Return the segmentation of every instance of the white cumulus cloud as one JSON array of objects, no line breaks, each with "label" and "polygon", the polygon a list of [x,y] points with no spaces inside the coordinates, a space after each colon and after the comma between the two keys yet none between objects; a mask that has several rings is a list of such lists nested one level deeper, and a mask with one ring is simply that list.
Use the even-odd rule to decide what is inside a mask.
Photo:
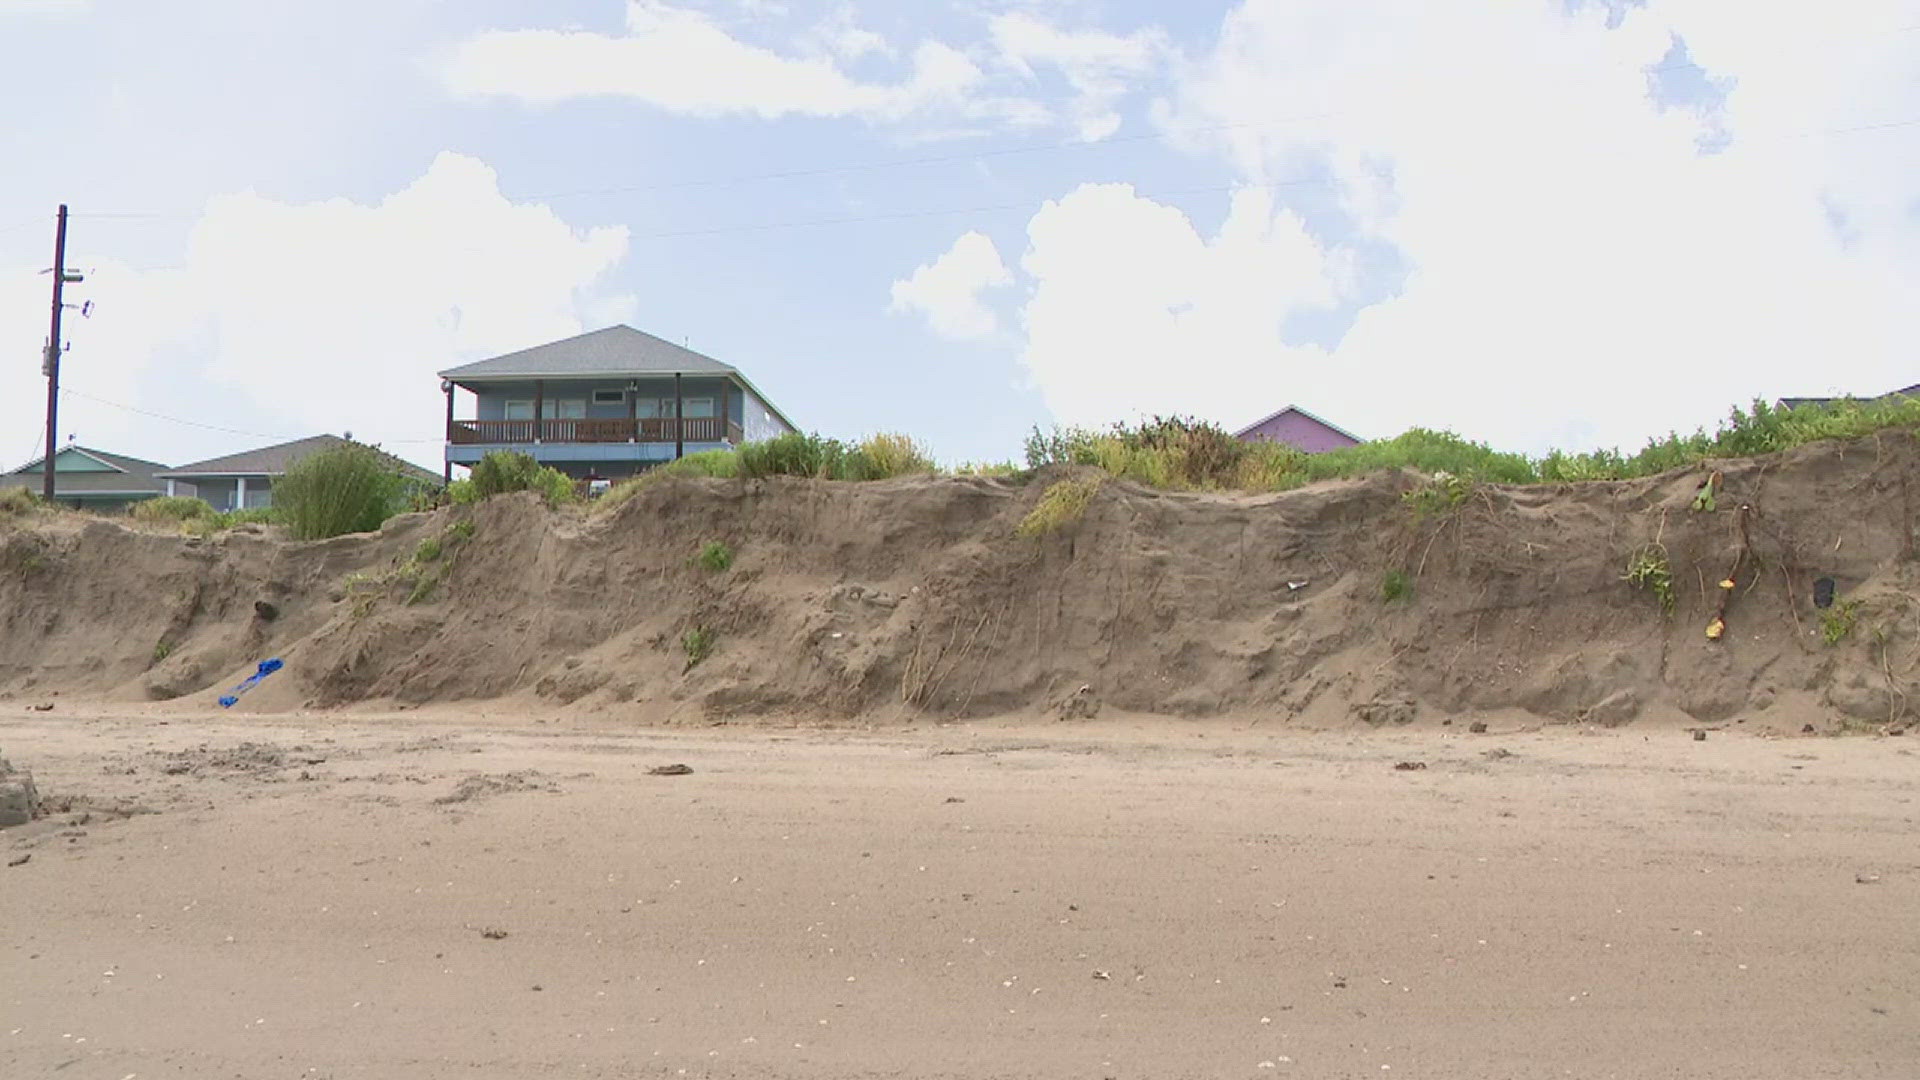
[{"label": "white cumulus cloud", "polygon": [[[459,45],[443,64],[442,77],[451,93],[471,97],[507,97],[539,105],[585,97],[608,96],[639,99],[664,110],[698,116],[745,114],[770,119],[791,116],[850,117],[894,121],[924,110],[958,103],[982,79],[980,69],[962,52],[937,42],[922,43],[913,53],[911,75],[892,83],[863,81],[845,72],[831,55],[789,55],[742,40],[705,13],[653,0],[629,0],[624,34],[606,34],[582,30],[498,30],[485,32]],[[834,51],[850,57],[884,49],[884,42],[840,16],[823,28]]]},{"label": "white cumulus cloud", "polygon": [[1217,234],[1204,237],[1180,210],[1138,195],[1127,185],[1085,185],[1057,202],[1050,202],[1032,219],[1023,269],[1036,283],[1024,313],[1027,336],[1024,358],[1051,411],[1065,424],[1095,425],[1152,413],[1184,413],[1249,421],[1288,402],[1288,373],[1275,361],[1284,354],[1280,322],[1289,308],[1325,305],[1335,296],[1327,257],[1290,211],[1276,211],[1265,191],[1239,192]]},{"label": "white cumulus cloud", "polygon": [[947,252],[931,263],[920,266],[910,277],[895,282],[891,288],[892,308],[895,312],[916,311],[922,314],[937,334],[954,339],[979,339],[993,336],[1000,329],[997,315],[983,302],[981,294],[988,289],[1010,285],[1013,279],[992,240],[977,231],[962,235]]},{"label": "white cumulus cloud", "polygon": [[[1051,408],[1065,420],[1102,421],[1137,411],[1196,410],[1235,425],[1294,401],[1345,426],[1378,436],[1416,425],[1447,427],[1506,446],[1639,444],[1649,434],[1711,422],[1735,400],[1832,391],[1876,393],[1913,383],[1912,342],[1920,337],[1920,226],[1910,168],[1919,137],[1920,57],[1907,30],[1920,19],[1913,0],[1859,0],[1812,25],[1792,6],[1672,0],[1621,9],[1613,27],[1606,6],[1417,0],[1246,0],[1227,16],[1216,45],[1179,63],[1167,120],[1200,159],[1222,161],[1246,187],[1223,227],[1203,229],[1182,212],[1115,189],[1083,189],[1040,210],[1030,228],[1026,361]],[[1359,242],[1388,246],[1407,269],[1396,295],[1370,299],[1331,348],[1287,343],[1287,316],[1349,296]],[[1713,119],[1729,136],[1719,153],[1701,153],[1702,115],[1654,101],[1647,77],[1676,40],[1728,91]],[[1315,244],[1280,215],[1245,207],[1260,192],[1304,206],[1301,184],[1323,192]]]},{"label": "white cumulus cloud", "polygon": [[[630,300],[597,294],[595,284],[626,255],[625,227],[576,229],[544,206],[512,203],[500,193],[493,169],[470,157],[442,152],[419,179],[372,205],[342,199],[292,205],[249,193],[211,199],[190,232],[183,266],[144,272],[105,263],[73,295],[97,299],[94,317],[67,323],[71,350],[64,380],[80,396],[64,407],[102,449],[160,457],[167,445],[242,447],[262,441],[199,432],[97,405],[90,398],[149,404],[150,410],[246,431],[299,434],[346,431],[373,440],[420,440],[393,448],[424,462],[437,461],[442,403],[434,372],[455,363],[554,340],[583,330],[581,314],[630,311]],[[34,356],[44,334],[45,279],[26,267],[0,275],[0,324],[15,328],[10,355]],[[28,432],[42,428],[36,394],[44,395],[37,368],[23,363],[0,367],[0,430]],[[212,416],[193,404],[196,398],[237,403]],[[0,447],[11,457],[26,447]]]},{"label": "white cumulus cloud", "polygon": [[1061,72],[1074,95],[1068,111],[1081,138],[1092,142],[1112,135],[1123,123],[1117,107],[1124,97],[1163,63],[1168,47],[1164,33],[1147,29],[1125,36],[1098,29],[1066,30],[1025,11],[1013,11],[994,17],[990,25],[992,39],[1004,60],[1031,77],[1038,69],[1052,67]]}]

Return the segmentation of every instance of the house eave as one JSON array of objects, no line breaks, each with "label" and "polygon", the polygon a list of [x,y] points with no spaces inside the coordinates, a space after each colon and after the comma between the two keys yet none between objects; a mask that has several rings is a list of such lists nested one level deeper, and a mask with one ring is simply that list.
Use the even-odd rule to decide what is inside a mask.
[{"label": "house eave", "polygon": [[1351,439],[1356,443],[1364,443],[1366,440],[1296,405],[1288,405],[1246,426],[1235,433],[1235,438],[1244,438],[1253,431],[1290,412],[1298,414],[1344,437]]},{"label": "house eave", "polygon": [[550,379],[580,382],[611,381],[625,379],[631,380],[677,376],[728,379],[736,381],[755,396],[763,405],[791,431],[801,430],[749,378],[736,368],[723,371],[688,369],[585,373],[576,372],[546,373],[534,372],[492,373],[458,376],[449,371],[439,372],[439,378],[470,391],[474,384],[494,384],[523,382],[530,379]]}]

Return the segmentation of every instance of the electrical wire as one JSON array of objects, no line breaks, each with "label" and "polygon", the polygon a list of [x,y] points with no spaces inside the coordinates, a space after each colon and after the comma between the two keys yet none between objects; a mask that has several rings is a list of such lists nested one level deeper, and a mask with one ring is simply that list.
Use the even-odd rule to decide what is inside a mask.
[{"label": "electrical wire", "polygon": [[[281,433],[269,433],[243,430],[164,414],[109,400],[62,386],[61,391],[62,396],[71,395],[95,403],[156,419],[187,426],[247,437],[288,441],[306,437]],[[381,444],[416,444],[443,443],[445,438],[432,438],[380,440]]]},{"label": "electrical wire", "polygon": [[60,391],[63,396],[70,395],[103,405],[152,418],[183,425],[253,438],[291,440],[299,436],[248,431],[176,417],[108,400],[63,386]]}]

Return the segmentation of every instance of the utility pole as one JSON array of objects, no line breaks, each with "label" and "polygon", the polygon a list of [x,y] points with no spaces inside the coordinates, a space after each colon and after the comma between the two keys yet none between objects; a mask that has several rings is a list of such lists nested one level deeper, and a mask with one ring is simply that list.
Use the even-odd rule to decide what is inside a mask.
[{"label": "utility pole", "polygon": [[46,415],[46,449],[43,461],[43,497],[50,502],[55,498],[55,479],[54,460],[57,447],[57,411],[64,285],[82,280],[82,274],[67,271],[64,264],[68,211],[68,207],[62,203],[58,209],[54,258],[50,333],[43,368],[48,380],[48,391]]}]

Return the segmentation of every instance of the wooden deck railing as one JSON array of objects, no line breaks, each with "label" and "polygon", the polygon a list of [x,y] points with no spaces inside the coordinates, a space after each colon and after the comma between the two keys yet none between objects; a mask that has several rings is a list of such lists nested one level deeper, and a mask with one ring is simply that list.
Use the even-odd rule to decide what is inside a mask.
[{"label": "wooden deck railing", "polygon": [[[446,437],[454,445],[557,443],[577,443],[676,442],[705,443],[725,441],[738,445],[743,439],[740,425],[717,418],[658,418],[622,419],[549,419],[537,422],[530,420],[453,420]],[[682,426],[676,439],[676,424]]]}]

